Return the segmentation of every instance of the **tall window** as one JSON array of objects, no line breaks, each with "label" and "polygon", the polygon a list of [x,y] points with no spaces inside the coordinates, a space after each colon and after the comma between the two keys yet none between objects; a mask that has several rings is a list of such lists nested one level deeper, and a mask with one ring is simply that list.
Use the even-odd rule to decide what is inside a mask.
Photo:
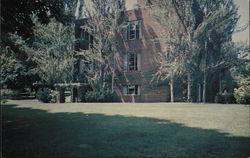
[{"label": "tall window", "polygon": [[139,39],[141,35],[140,36],[141,26],[141,21],[132,21],[134,22],[129,22],[128,24],[127,39],[131,40],[135,39]]},{"label": "tall window", "polygon": [[140,94],[139,90],[139,86],[137,85],[126,85],[128,86],[124,86],[123,89],[123,94],[126,95],[139,95]]},{"label": "tall window", "polygon": [[136,53],[126,53],[128,54],[124,54],[124,70],[129,71],[135,71],[140,70],[140,66],[141,60],[140,54]]},{"label": "tall window", "polygon": [[128,56],[128,70],[133,71],[138,70],[137,58],[137,54],[135,53],[130,53]]},{"label": "tall window", "polygon": [[91,61],[87,61],[83,59],[80,59],[79,62],[79,74],[82,75],[88,72],[93,70],[93,66],[94,66],[92,62]]},{"label": "tall window", "polygon": [[90,35],[89,32],[83,29],[80,29],[80,33],[79,37],[80,43],[80,48],[84,50],[88,50],[89,48],[93,43],[93,36]]}]

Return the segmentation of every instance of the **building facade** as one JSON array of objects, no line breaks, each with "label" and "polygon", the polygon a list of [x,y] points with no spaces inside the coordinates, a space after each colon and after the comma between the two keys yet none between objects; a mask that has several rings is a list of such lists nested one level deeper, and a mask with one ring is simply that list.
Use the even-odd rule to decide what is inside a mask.
[{"label": "building facade", "polygon": [[[165,102],[169,101],[169,88],[167,83],[156,83],[152,81],[153,76],[156,71],[158,64],[157,60],[159,60],[159,52],[161,52],[164,47],[164,44],[161,39],[163,30],[151,16],[148,4],[149,1],[139,0],[140,7],[136,9],[132,10],[126,11],[124,15],[124,21],[127,27],[123,31],[123,39],[119,47],[119,51],[115,54],[122,62],[116,65],[117,73],[115,81],[115,94],[114,101],[119,102]],[[78,20],[76,24],[76,38],[80,38],[88,40],[91,40],[92,37],[88,34],[80,32],[80,27],[84,22],[84,20]],[[79,75],[84,74],[81,70],[83,63],[81,63],[81,58],[79,58],[78,71]],[[79,48],[88,49],[88,46],[81,45],[81,42],[76,45],[76,50]]]}]

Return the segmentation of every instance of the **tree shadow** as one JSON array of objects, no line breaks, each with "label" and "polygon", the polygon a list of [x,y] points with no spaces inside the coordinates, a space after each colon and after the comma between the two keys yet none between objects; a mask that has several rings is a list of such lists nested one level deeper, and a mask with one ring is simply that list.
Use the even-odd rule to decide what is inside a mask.
[{"label": "tree shadow", "polygon": [[198,128],[187,127],[181,124],[165,120],[142,117],[120,116],[122,115],[109,116],[101,114],[67,113],[50,113],[44,110],[36,110],[28,108],[18,108],[17,105],[3,105],[2,110],[3,114],[2,119],[2,149],[3,157],[10,158],[20,157],[31,158],[54,158],[111,157],[154,157],[177,158],[240,158],[247,158],[250,154],[250,138],[230,136],[226,133],[221,133],[215,130],[209,130]]}]

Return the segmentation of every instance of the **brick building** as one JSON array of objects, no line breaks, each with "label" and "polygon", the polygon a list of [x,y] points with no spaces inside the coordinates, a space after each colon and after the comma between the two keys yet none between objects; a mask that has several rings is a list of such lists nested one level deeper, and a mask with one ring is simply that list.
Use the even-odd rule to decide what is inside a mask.
[{"label": "brick building", "polygon": [[[123,102],[164,102],[169,101],[169,88],[166,83],[164,84],[159,84],[155,85],[151,83],[152,78],[154,73],[157,68],[157,57],[160,55],[158,54],[163,48],[163,44],[161,38],[161,34],[162,30],[160,26],[153,19],[150,13],[148,6],[150,1],[138,0],[139,7],[135,9],[126,11],[124,16],[124,20],[127,24],[127,28],[124,31],[125,38],[120,45],[120,51],[116,54],[122,62],[117,67],[117,71],[119,75],[116,80],[115,87],[116,97],[115,95],[114,101]],[[78,20],[76,24],[76,38],[81,38],[89,40],[93,37],[85,34],[84,35],[79,32],[80,27],[84,20]],[[79,43],[77,47],[88,49],[88,46],[84,46]],[[81,58],[79,58],[79,70],[80,70],[84,63],[81,63]],[[80,71],[79,72],[79,76],[84,73]]]}]

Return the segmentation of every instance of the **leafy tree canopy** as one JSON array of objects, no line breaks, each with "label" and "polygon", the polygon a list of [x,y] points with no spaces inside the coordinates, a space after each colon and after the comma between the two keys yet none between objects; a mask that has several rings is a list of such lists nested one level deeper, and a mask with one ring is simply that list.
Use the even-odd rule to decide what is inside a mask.
[{"label": "leafy tree canopy", "polygon": [[24,38],[28,38],[32,36],[33,34],[33,29],[34,23],[32,20],[32,15],[36,15],[41,23],[43,24],[47,24],[49,23],[51,18],[55,18],[56,20],[65,24],[71,20],[73,19],[73,18],[72,14],[68,14],[65,10],[65,6],[72,6],[73,2],[69,0],[2,0],[1,9],[1,17],[2,33],[13,33],[18,32],[16,33]]}]

